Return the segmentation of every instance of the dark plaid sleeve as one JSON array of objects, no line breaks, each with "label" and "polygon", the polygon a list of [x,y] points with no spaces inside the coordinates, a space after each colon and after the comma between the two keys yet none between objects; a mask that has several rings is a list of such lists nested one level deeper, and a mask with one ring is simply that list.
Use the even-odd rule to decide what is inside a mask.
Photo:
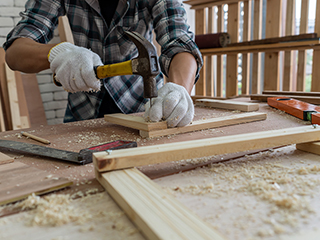
[{"label": "dark plaid sleeve", "polygon": [[161,55],[159,59],[160,64],[162,72],[168,77],[168,74],[170,63],[172,59],[177,53],[184,52],[188,52],[192,54],[195,58],[197,62],[198,67],[196,77],[198,79],[200,70],[203,64],[202,56],[197,46],[194,41],[194,34],[190,31],[190,27],[187,23],[186,18],[186,12],[183,6],[180,2],[176,1],[157,1],[153,7],[152,12],[154,20],[154,29],[156,34],[156,38],[157,42],[161,45],[162,49]]},{"label": "dark plaid sleeve", "polygon": [[40,43],[48,43],[53,37],[53,33],[58,23],[58,16],[64,15],[64,11],[61,5],[60,1],[54,0],[28,0],[25,6],[25,11],[20,13],[20,15],[22,18],[16,26],[12,30],[8,35],[6,41],[3,46],[5,50],[10,46],[15,39],[22,37],[29,38],[36,41]]}]

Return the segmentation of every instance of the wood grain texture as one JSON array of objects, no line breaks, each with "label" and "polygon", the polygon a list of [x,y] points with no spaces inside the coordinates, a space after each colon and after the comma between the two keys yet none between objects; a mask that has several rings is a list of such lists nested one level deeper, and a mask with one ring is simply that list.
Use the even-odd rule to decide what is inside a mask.
[{"label": "wood grain texture", "polygon": [[108,155],[109,154],[103,152],[93,153],[93,161],[97,170],[101,172],[153,164],[165,162],[177,161],[185,159],[197,158],[229,153],[241,152],[249,150],[268,148],[306,142],[319,141],[320,139],[320,128],[314,128],[311,126],[302,126],[304,127],[299,127],[276,130],[226,136],[188,141],[150,146],[119,150],[115,151]]},{"label": "wood grain texture", "polygon": [[188,125],[183,127],[170,128],[162,130],[146,131],[140,131],[140,135],[144,138],[151,138],[170,135],[174,134],[178,134],[196,131],[207,129],[220,127],[233,125],[251,122],[265,120],[268,116],[264,113],[247,113],[243,114],[239,114],[226,117],[213,118],[209,119],[195,121]]},{"label": "wood grain texture", "polygon": [[36,74],[22,74],[21,76],[27,104],[29,115],[30,123],[32,127],[38,126],[41,125],[47,125],[47,121],[44,108],[42,101]]},{"label": "wood grain texture", "polygon": [[150,131],[162,129],[166,129],[167,127],[167,123],[165,122],[146,122],[142,116],[136,116],[119,113],[115,114],[109,114],[104,116],[105,121],[116,124],[128,127],[135,129],[146,131]]},{"label": "wood grain texture", "polygon": [[[236,54],[229,54],[227,55],[226,76],[226,97],[235,96],[239,95],[238,94],[238,55]],[[228,32],[230,36],[231,42],[231,43],[235,43],[238,42],[239,36],[239,27],[240,9],[239,11],[240,6],[239,3],[233,3],[228,5]]]},{"label": "wood grain texture", "polygon": [[[196,35],[205,34],[206,32],[206,13],[203,8],[198,10],[196,10],[195,15],[195,25],[196,23],[195,29],[195,33]],[[205,69],[206,63],[206,58],[203,58],[203,66],[199,74],[199,78],[196,84],[195,89],[197,95],[203,95],[203,97],[206,93],[206,82],[205,84],[206,77],[206,73]]]},{"label": "wood grain texture", "polygon": [[21,124],[21,128],[27,128],[31,127],[29,113],[29,111],[26,99],[24,88],[23,86],[21,73],[17,71],[14,72],[15,75],[16,83],[18,98],[19,107]]},{"label": "wood grain texture", "polygon": [[18,95],[16,82],[15,73],[9,68],[7,64],[5,64],[5,68],[7,84],[9,102],[11,115],[12,127],[13,130],[20,129],[22,128],[20,115],[20,111]]},{"label": "wood grain texture", "polygon": [[319,155],[320,155],[320,142],[310,142],[308,143],[302,143],[296,144],[296,149],[307,152],[313,153]]},{"label": "wood grain texture", "polygon": [[60,189],[72,185],[72,182],[65,178],[49,176],[48,172],[37,169],[25,164],[19,162],[15,162],[0,166],[0,180],[1,184],[0,195],[0,205],[6,204],[20,200],[26,198],[33,193],[39,195]]},{"label": "wood grain texture", "polygon": [[73,36],[67,16],[62,16],[58,18],[60,19],[59,20],[58,29],[59,35],[61,42],[69,42],[73,44],[74,44],[74,40]]},{"label": "wood grain texture", "polygon": [[203,99],[200,99],[196,100],[196,106],[201,106],[208,107],[225,109],[232,110],[237,110],[247,112],[255,111],[259,110],[259,104],[257,103],[251,103],[235,101],[225,100],[221,100]]},{"label": "wood grain texture", "polygon": [[8,163],[14,162],[14,158],[11,157],[1,152],[0,153],[0,165]]},{"label": "wood grain texture", "polygon": [[103,173],[96,172],[96,177],[112,197],[148,239],[205,239],[220,240],[225,239],[216,231],[210,227],[197,216],[184,206],[171,195],[165,192],[155,183],[138,170],[133,168],[132,169]]},{"label": "wood grain texture", "polygon": [[267,90],[262,92],[263,94],[280,95],[284,96],[282,95],[299,96],[307,96],[320,97],[320,92],[310,92],[294,91],[270,91]]},{"label": "wood grain texture", "polygon": [[309,103],[313,104],[320,105],[320,97],[308,96],[289,95],[285,94],[281,95],[265,94],[254,94],[250,95],[251,100],[256,100],[264,102],[266,102],[268,97],[287,96],[285,97],[292,98]]}]

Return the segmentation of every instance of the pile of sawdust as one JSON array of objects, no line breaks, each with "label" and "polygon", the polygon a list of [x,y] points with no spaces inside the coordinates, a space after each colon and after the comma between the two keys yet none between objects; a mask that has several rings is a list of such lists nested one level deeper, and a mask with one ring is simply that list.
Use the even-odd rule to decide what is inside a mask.
[{"label": "pile of sawdust", "polygon": [[71,199],[69,194],[55,194],[47,196],[41,198],[33,194],[25,200],[16,204],[15,207],[24,210],[32,210],[29,215],[27,222],[27,225],[34,226],[59,226],[70,223],[82,224],[92,218],[92,217],[89,213],[82,209],[77,209],[70,205]]}]

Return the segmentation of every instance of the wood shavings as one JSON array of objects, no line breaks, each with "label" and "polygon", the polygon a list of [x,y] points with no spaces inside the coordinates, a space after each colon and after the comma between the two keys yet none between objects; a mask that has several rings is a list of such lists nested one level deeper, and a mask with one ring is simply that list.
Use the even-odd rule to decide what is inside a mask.
[{"label": "wood shavings", "polygon": [[62,194],[58,195],[53,194],[42,198],[34,195],[29,196],[26,200],[15,205],[23,210],[27,210],[34,209],[34,211],[30,212],[29,218],[26,225],[35,226],[60,226],[72,222],[78,224],[82,224],[92,218],[90,214],[84,210],[76,209],[70,205],[70,195],[66,194],[66,195]]}]

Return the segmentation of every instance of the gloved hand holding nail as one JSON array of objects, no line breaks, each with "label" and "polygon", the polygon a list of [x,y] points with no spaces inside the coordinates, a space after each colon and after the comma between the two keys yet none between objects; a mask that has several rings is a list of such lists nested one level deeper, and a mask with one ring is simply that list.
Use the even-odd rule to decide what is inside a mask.
[{"label": "gloved hand holding nail", "polygon": [[159,97],[152,99],[152,104],[150,109],[150,102],[147,102],[145,106],[145,112],[144,117],[146,121],[158,122],[162,119],[167,121],[168,127],[180,127],[188,125],[193,120],[194,114],[194,107],[193,102],[188,92],[184,87],[174,83],[170,82],[164,85],[158,92],[158,96]]}]

